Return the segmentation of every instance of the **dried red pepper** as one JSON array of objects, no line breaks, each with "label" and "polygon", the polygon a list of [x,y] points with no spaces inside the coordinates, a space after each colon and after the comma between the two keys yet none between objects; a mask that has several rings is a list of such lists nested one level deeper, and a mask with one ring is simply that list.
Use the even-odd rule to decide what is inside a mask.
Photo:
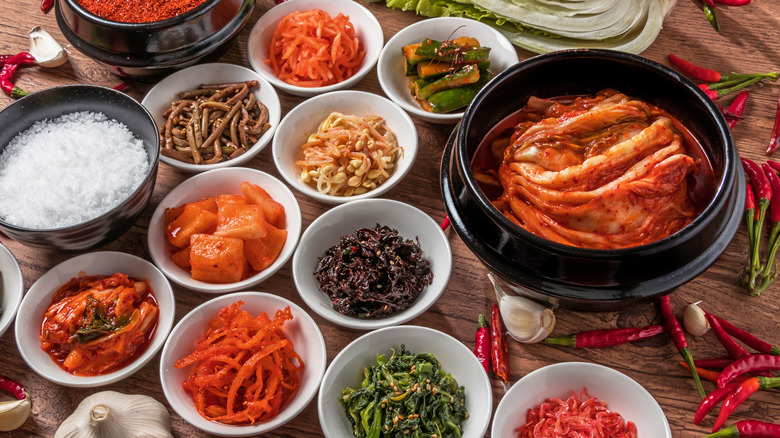
[{"label": "dried red pepper", "polygon": [[485,316],[481,312],[478,317],[478,324],[475,336],[475,344],[474,353],[482,365],[485,369],[486,373],[489,373],[490,369],[491,343],[490,331]]},{"label": "dried red pepper", "polygon": [[493,303],[491,315],[491,354],[492,368],[496,376],[504,383],[508,383],[510,377],[509,360],[509,353],[506,335],[506,330],[502,321],[498,305]]},{"label": "dried red pepper", "polygon": [[746,106],[746,103],[749,96],[749,92],[743,90],[738,94],[726,110],[737,117],[734,117],[727,119],[727,123],[730,129],[733,129],[739,120],[743,113]]},{"label": "dried red pepper", "polygon": [[764,154],[768,156],[780,147],[780,97],[778,100],[773,128],[771,134],[769,144]]},{"label": "dried red pepper", "polygon": [[653,325],[646,327],[637,327],[606,329],[587,331],[577,333],[562,337],[549,337],[543,340],[547,343],[577,348],[602,348],[614,346],[649,338],[659,334],[666,330],[660,325]]},{"label": "dried red pepper", "polygon": [[34,58],[30,53],[24,52],[20,52],[7,60],[0,71],[0,88],[10,96],[16,98],[28,95],[29,93],[14,85],[12,81],[13,80],[13,76],[20,65],[29,63],[30,61],[35,62]]},{"label": "dried red pepper", "polygon": [[694,424],[699,424],[716,405],[728,397],[731,392],[741,385],[742,382],[732,382],[723,388],[718,388],[714,390],[703,399],[696,412],[694,418]]},{"label": "dried red pepper", "polygon": [[661,313],[666,329],[669,333],[673,343],[678,351],[689,366],[697,388],[700,394],[701,398],[705,398],[706,394],[704,390],[694,364],[693,359],[687,344],[683,330],[678,320],[673,314],[671,310],[670,299],[669,295],[665,295],[659,299]]},{"label": "dried red pepper", "polygon": [[760,371],[780,370],[780,356],[761,354],[754,354],[734,361],[731,365],[727,366],[720,374],[716,382],[718,387],[721,388],[742,374]]},{"label": "dried red pepper", "polygon": [[736,422],[732,425],[722,429],[715,433],[706,436],[703,438],[727,438],[731,437],[744,438],[775,438],[780,437],[780,425],[753,420],[745,420]]},{"label": "dried red pepper", "polygon": [[780,387],[780,378],[770,377],[762,377],[753,377],[744,381],[728,395],[721,408],[712,430],[714,432],[718,431],[725,423],[725,422],[737,407],[754,393],[759,390],[764,389]]}]

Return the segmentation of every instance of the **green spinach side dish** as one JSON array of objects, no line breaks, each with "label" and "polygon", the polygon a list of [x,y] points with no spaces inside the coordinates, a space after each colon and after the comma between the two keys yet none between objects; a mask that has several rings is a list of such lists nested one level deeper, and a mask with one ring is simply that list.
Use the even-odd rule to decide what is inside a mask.
[{"label": "green spinach side dish", "polygon": [[387,359],[382,355],[377,355],[377,364],[364,369],[364,378],[359,389],[343,388],[340,401],[353,428],[353,436],[360,438],[434,438],[461,437],[463,422],[470,416],[466,409],[464,389],[450,375],[443,371],[439,362],[432,354],[416,354],[408,351],[402,343],[400,350]]}]

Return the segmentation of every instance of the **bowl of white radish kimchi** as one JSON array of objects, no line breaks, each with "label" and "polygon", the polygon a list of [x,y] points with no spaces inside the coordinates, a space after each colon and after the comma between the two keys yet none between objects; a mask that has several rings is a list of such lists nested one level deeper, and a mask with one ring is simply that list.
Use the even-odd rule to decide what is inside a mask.
[{"label": "bowl of white radish kimchi", "polygon": [[449,140],[443,155],[441,181],[445,205],[455,230],[480,261],[520,293],[559,306],[583,310],[606,310],[631,306],[665,294],[702,273],[719,257],[735,234],[741,220],[745,181],[728,125],[718,108],[695,84],[665,66],[636,55],[606,50],[569,50],[538,56],[517,64],[496,77],[478,94]]}]

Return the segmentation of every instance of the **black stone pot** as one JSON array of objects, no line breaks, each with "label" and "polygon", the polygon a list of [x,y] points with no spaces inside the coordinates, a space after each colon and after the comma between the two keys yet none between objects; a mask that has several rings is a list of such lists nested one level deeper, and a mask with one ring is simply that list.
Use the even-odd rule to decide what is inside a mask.
[{"label": "black stone pot", "polygon": [[[517,64],[495,77],[477,96],[465,112],[463,120],[450,137],[442,158],[441,183],[445,207],[455,230],[468,247],[488,268],[517,292],[559,307],[592,311],[613,310],[645,302],[667,293],[697,276],[713,264],[726,248],[739,227],[744,203],[745,179],[727,123],[717,107],[696,85],[667,67],[636,55],[606,50],[572,50],[541,55]],[[660,241],[628,249],[608,250],[585,249],[559,244],[534,235],[513,223],[495,208],[481,190],[473,176],[470,162],[480,142],[494,125],[523,106],[530,96],[546,97],[592,94],[606,88],[612,88],[660,107],[682,122],[701,142],[713,165],[716,185],[712,201],[695,220],[682,230]]]},{"label": "black stone pot", "polygon": [[121,76],[142,80],[155,80],[160,76],[200,62],[214,60],[222,54],[249,19],[255,4],[255,0],[209,0],[189,11],[169,19],[147,23],[123,23],[103,19],[84,9],[77,0],[57,0],[55,12],[60,30],[68,41],[78,50]]}]

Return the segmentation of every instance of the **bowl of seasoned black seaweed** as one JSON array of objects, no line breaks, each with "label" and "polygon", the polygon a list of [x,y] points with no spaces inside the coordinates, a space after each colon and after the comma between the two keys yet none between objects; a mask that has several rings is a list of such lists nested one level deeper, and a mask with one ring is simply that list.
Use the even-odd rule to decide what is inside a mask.
[{"label": "bowl of seasoned black seaweed", "polygon": [[315,220],[305,231],[293,257],[292,268],[294,281],[299,294],[312,310],[333,323],[356,329],[369,330],[401,324],[421,314],[436,302],[446,286],[451,272],[452,258],[448,239],[436,222],[424,212],[410,205],[387,199],[367,199],[355,201],[333,208]]}]

